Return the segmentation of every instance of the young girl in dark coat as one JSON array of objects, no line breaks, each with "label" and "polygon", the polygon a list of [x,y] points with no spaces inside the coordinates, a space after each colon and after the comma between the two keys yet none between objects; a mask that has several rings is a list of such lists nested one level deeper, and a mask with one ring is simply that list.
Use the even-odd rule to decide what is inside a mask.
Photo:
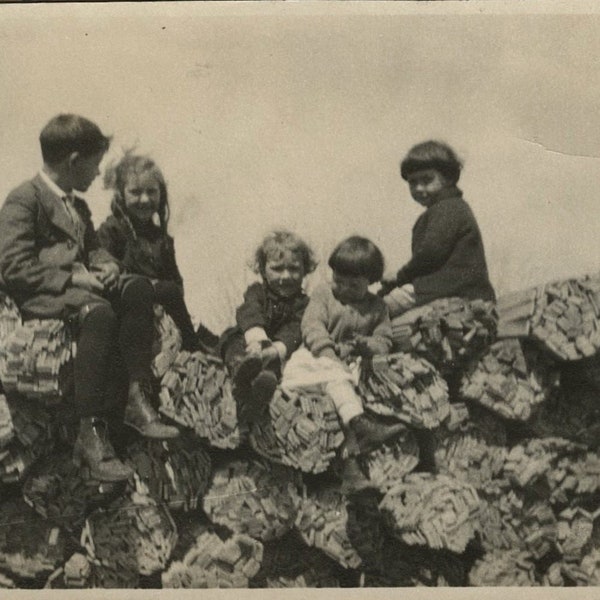
[{"label": "young girl in dark coat", "polygon": [[401,177],[408,182],[412,198],[426,209],[416,221],[412,234],[412,258],[391,278],[385,278],[382,282],[382,290],[392,318],[415,306],[428,303],[438,298],[455,296],[467,299],[495,300],[495,294],[489,279],[482,238],[478,225],[471,209],[462,196],[462,192],[457,186],[462,166],[452,147],[437,141],[427,141],[413,146],[401,163]]}]

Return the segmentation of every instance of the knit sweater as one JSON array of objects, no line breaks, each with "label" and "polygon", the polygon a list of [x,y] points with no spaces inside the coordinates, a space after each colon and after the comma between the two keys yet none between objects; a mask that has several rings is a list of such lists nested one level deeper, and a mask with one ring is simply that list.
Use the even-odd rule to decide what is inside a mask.
[{"label": "knit sweater", "polygon": [[337,343],[350,342],[356,335],[371,336],[372,346],[376,354],[384,354],[390,351],[392,344],[392,330],[387,308],[385,304],[381,298],[369,292],[359,303],[349,304],[343,304],[335,298],[330,285],[322,284],[316,288],[312,294],[301,323],[303,342],[313,355],[317,356],[326,348],[334,349]]},{"label": "knit sweater", "polygon": [[425,210],[416,221],[412,234],[412,259],[397,272],[397,286],[412,283],[415,289],[415,296],[418,305],[426,304],[438,298],[455,296],[470,299],[495,300],[495,294],[489,279],[481,233],[471,209],[463,199],[461,190],[453,186],[442,191],[437,202]]}]

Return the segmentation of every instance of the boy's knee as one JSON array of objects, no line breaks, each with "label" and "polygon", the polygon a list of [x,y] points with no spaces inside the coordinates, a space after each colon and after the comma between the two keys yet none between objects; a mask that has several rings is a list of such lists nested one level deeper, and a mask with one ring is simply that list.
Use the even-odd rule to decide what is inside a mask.
[{"label": "boy's knee", "polygon": [[140,277],[128,282],[123,289],[121,296],[121,304],[123,309],[128,310],[135,309],[152,308],[154,301],[154,289],[150,280]]}]

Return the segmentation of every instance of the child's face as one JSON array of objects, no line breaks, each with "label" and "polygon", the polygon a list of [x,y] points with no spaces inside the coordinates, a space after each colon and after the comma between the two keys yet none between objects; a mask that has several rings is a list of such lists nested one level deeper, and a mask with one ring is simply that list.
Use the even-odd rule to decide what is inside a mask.
[{"label": "child's face", "polygon": [[355,303],[361,301],[366,296],[370,282],[365,276],[353,276],[343,275],[333,270],[332,285],[332,291],[335,298],[343,304]]},{"label": "child's face", "polygon": [[139,221],[145,223],[151,221],[154,213],[158,211],[160,200],[160,189],[158,181],[155,175],[150,171],[144,171],[140,173],[132,173],[127,177],[124,189],[124,196],[125,206],[129,214],[136,218]]},{"label": "child's face", "polygon": [[420,170],[410,174],[407,178],[407,182],[409,186],[411,195],[415,201],[427,208],[436,202],[440,191],[449,185],[449,182],[438,170],[429,168]]},{"label": "child's face", "polygon": [[300,292],[305,273],[302,259],[298,254],[288,250],[284,250],[280,255],[276,256],[268,257],[264,267],[263,276],[271,290],[279,296],[286,298],[295,296]]}]

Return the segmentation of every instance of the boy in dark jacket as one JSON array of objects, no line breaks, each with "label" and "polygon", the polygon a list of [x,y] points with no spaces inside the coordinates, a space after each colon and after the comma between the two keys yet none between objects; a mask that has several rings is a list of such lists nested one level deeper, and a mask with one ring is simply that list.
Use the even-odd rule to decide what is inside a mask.
[{"label": "boy in dark jacket", "polygon": [[408,182],[412,198],[426,208],[413,227],[411,260],[402,267],[393,278],[384,278],[381,289],[392,318],[416,306],[428,303],[438,298],[455,296],[470,300],[474,299],[495,300],[495,294],[489,279],[481,233],[470,207],[463,199],[462,192],[457,186],[462,166],[454,151],[448,145],[435,141],[427,141],[413,147],[401,163],[401,177]]}]

